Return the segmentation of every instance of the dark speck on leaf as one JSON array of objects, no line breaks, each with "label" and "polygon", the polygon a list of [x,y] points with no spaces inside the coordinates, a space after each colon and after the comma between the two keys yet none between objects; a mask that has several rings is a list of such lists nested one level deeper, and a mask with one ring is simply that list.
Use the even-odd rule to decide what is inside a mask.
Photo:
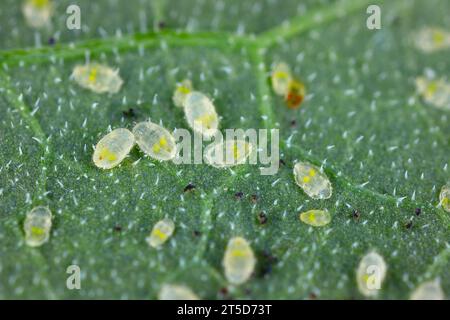
[{"label": "dark speck on leaf", "polygon": [[258,220],[261,225],[262,225],[266,224],[268,219],[266,214],[264,212],[260,212],[258,215]]},{"label": "dark speck on leaf", "polygon": [[411,229],[413,225],[413,223],[414,222],[410,221],[406,223],[405,226],[406,229]]},{"label": "dark speck on leaf", "polygon": [[421,208],[416,208],[415,211],[415,213],[418,217],[421,213]]},{"label": "dark speck on leaf", "polygon": [[160,29],[164,29],[166,27],[166,23],[164,21],[160,21],[158,24],[158,28]]},{"label": "dark speck on leaf", "polygon": [[190,183],[184,188],[184,192],[186,192],[190,191],[195,190],[196,186],[191,183]]},{"label": "dark speck on leaf", "polygon": [[312,291],[309,295],[309,299],[312,300],[316,300],[317,299],[317,295],[314,293]]},{"label": "dark speck on leaf", "polygon": [[219,291],[219,296],[221,299],[225,299],[229,300],[230,298],[228,289],[226,287],[222,287]]},{"label": "dark speck on leaf", "polygon": [[254,203],[256,203],[258,199],[258,196],[254,194],[255,195],[251,195],[251,201]]},{"label": "dark speck on leaf", "polygon": [[359,211],[355,210],[353,210],[352,215],[352,216],[355,220],[359,220],[360,216],[361,215]]},{"label": "dark speck on leaf", "polygon": [[197,230],[195,230],[194,229],[193,234],[195,237],[199,237],[201,234],[201,232]]},{"label": "dark speck on leaf", "polygon": [[54,45],[56,41],[53,37],[50,37],[48,40],[48,44],[50,45]]},{"label": "dark speck on leaf", "polygon": [[286,165],[286,162],[282,159],[281,160],[280,158],[279,163],[284,166]]},{"label": "dark speck on leaf", "polygon": [[122,112],[124,116],[128,118],[132,118],[136,116],[135,110],[133,108],[129,108],[129,109]]},{"label": "dark speck on leaf", "polygon": [[115,225],[117,226],[114,226],[113,230],[116,232],[121,232],[122,231],[122,227],[119,225]]},{"label": "dark speck on leaf", "polygon": [[235,199],[237,200],[241,200],[244,194],[242,193],[244,192],[236,192],[235,195]]},{"label": "dark speck on leaf", "polygon": [[262,252],[261,267],[259,275],[262,277],[265,277],[269,275],[272,271],[273,266],[278,260],[276,257],[271,254],[267,249]]},{"label": "dark speck on leaf", "polygon": [[292,120],[290,123],[291,127],[295,127],[297,123],[297,121],[296,120]]}]

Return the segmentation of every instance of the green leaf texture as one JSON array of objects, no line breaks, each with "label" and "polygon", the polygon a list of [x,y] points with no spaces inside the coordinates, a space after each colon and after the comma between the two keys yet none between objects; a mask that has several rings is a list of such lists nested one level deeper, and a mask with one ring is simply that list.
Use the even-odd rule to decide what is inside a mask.
[{"label": "green leaf texture", "polygon": [[[449,50],[424,55],[410,41],[422,26],[438,26],[450,30],[449,1],[378,1],[382,11],[382,29],[369,31],[366,26],[368,0],[318,1],[235,1],[139,1],[58,1],[51,27],[37,32],[27,27],[20,12],[20,1],[7,0],[0,4],[0,142],[0,299],[156,299],[162,283],[186,284],[202,299],[236,298],[241,299],[363,299],[356,286],[355,273],[360,258],[373,248],[383,256],[389,269],[378,298],[407,299],[421,281],[439,278],[445,294],[450,295],[450,215],[437,207],[440,188],[449,180],[449,113],[425,104],[415,92],[414,78],[431,69],[444,78],[450,73]],[[212,97],[221,119],[220,128],[279,128],[282,163],[276,176],[261,176],[257,165],[244,165],[225,171],[205,165],[179,165],[151,160],[135,148],[121,166],[108,171],[97,169],[91,160],[94,145],[111,128],[131,128],[135,122],[150,118],[171,130],[188,127],[182,110],[173,105],[171,98],[176,82],[189,77],[196,88]],[[234,236],[243,236],[250,242],[257,259],[256,269],[249,281],[223,295],[227,282],[223,274],[222,259],[227,241]],[[70,77],[73,67],[88,59],[119,68],[125,84],[117,95],[97,94],[79,87]],[[271,88],[269,78],[272,63],[285,60],[305,83],[308,97],[299,110],[289,110]],[[323,167],[333,186],[333,196],[327,200],[311,200],[295,183],[291,169],[298,159]],[[26,213],[37,205],[48,205],[54,215],[50,241],[39,248],[30,248],[24,243],[23,223]],[[176,232],[160,251],[150,248],[145,240],[154,223],[167,215],[175,221]],[[299,222],[298,213],[310,209],[329,209],[333,221],[325,228],[314,228]],[[65,29],[65,9],[69,3],[81,6],[82,30],[73,31]],[[74,263],[82,269],[81,291],[66,289],[66,268]],[[268,222],[261,226],[257,218],[264,211]],[[134,118],[123,115],[130,107],[136,111]],[[188,183],[195,185],[195,190],[183,192]],[[353,217],[354,209],[360,213],[359,220]],[[50,37],[57,44],[48,45]]]}]

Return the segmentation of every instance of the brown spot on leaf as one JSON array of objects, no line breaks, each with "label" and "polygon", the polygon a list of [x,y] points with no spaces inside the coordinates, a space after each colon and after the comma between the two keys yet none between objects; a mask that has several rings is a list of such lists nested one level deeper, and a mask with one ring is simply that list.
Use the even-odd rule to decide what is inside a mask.
[{"label": "brown spot on leaf", "polygon": [[242,193],[244,192],[236,192],[235,195],[234,194],[236,200],[241,200],[244,194]]},{"label": "brown spot on leaf", "polygon": [[262,211],[258,214],[258,220],[261,225],[262,225],[266,224],[268,219],[266,214]]}]

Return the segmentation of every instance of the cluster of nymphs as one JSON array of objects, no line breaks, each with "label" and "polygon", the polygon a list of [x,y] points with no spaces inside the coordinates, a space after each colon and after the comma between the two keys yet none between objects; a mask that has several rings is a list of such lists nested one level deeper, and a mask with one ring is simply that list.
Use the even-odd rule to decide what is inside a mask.
[{"label": "cluster of nymphs", "polygon": [[[433,72],[429,72],[424,76],[420,76],[416,78],[416,90],[426,103],[439,109],[450,110],[450,83],[444,78],[438,78]],[[450,49],[450,33],[440,28],[432,27],[425,27],[416,33],[414,40],[416,47],[425,54],[431,54],[446,49]]]},{"label": "cluster of nymphs", "polygon": [[[173,135],[162,126],[145,120],[135,125],[132,131],[124,128],[115,129],[106,135],[97,143],[93,156],[93,161],[96,166],[103,169],[110,169],[120,164],[129,153],[135,144],[147,155],[159,161],[167,161],[173,159],[177,153],[176,143]],[[207,138],[214,136],[219,127],[219,118],[215,107],[210,99],[202,92],[194,91],[190,80],[183,80],[176,88],[172,98],[175,106],[183,108],[188,125],[196,132]],[[118,71],[97,63],[90,63],[85,65],[79,65],[74,68],[72,78],[82,87],[97,93],[118,93],[123,83]],[[247,141],[236,139],[232,139],[209,145],[205,152],[206,163],[219,168],[227,167],[244,164],[253,150],[253,146]],[[222,155],[225,149],[226,154]]]},{"label": "cluster of nymphs", "polygon": [[[308,162],[299,162],[294,165],[294,175],[295,181],[311,199],[321,200],[330,198],[332,194],[332,187],[328,178],[321,168],[319,168]],[[326,210],[310,210],[300,214],[300,220],[307,224],[316,227],[321,227],[327,225],[331,220],[331,214]]]},{"label": "cluster of nymphs", "polygon": [[303,101],[305,96],[305,87],[303,83],[299,80],[295,79],[292,75],[290,68],[284,61],[279,63],[275,64],[272,70],[271,79],[273,89],[276,94],[284,97],[285,104],[291,109],[297,109]]}]

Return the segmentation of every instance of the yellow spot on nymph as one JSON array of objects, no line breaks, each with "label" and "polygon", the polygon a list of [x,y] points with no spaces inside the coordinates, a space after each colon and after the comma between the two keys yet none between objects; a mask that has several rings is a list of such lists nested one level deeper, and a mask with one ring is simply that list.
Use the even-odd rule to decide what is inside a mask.
[{"label": "yellow spot on nymph", "polygon": [[96,81],[97,75],[97,67],[96,69],[95,67],[91,69],[88,80],[90,81],[88,82],[92,82],[92,83]]},{"label": "yellow spot on nymph", "polygon": [[442,204],[444,207],[445,207],[449,205],[450,203],[450,199],[446,197],[444,199],[443,197]]},{"label": "yellow spot on nymph", "polygon": [[310,176],[312,177],[316,175],[316,171],[314,169],[310,169],[309,173],[309,177]]},{"label": "yellow spot on nymph", "polygon": [[169,146],[168,145],[167,139],[163,136],[161,136],[158,142],[154,144],[152,148],[155,153],[158,153],[163,149],[168,152],[170,152],[171,151]]},{"label": "yellow spot on nymph", "polygon": [[304,176],[303,179],[304,184],[305,183],[309,183],[311,179],[310,176]]},{"label": "yellow spot on nymph", "polygon": [[43,8],[49,5],[49,0],[32,0],[32,4],[36,7],[41,8]]},{"label": "yellow spot on nymph", "polygon": [[109,150],[109,149],[105,147],[105,148],[102,149],[99,155],[99,160],[103,160],[105,159],[109,161],[115,161],[117,159],[117,155]]},{"label": "yellow spot on nymph", "polygon": [[180,86],[176,89],[180,92],[184,94],[187,94],[191,92],[191,90],[187,87],[184,86]]},{"label": "yellow spot on nymph", "polygon": [[159,153],[161,149],[161,147],[159,143],[155,143],[152,148],[153,152],[155,153]]},{"label": "yellow spot on nymph", "polygon": [[232,256],[237,257],[242,257],[246,256],[247,252],[242,250],[233,250],[232,252]]},{"label": "yellow spot on nymph", "polygon": [[290,75],[286,72],[282,71],[278,71],[274,73],[274,77],[281,79],[286,79],[290,77]]},{"label": "yellow spot on nymph", "polygon": [[153,234],[162,240],[168,239],[167,238],[168,236],[159,229],[155,229]]},{"label": "yellow spot on nymph", "polygon": [[234,159],[238,159],[239,155],[239,152],[236,141],[234,144],[233,150],[234,148],[233,152],[234,150]]},{"label": "yellow spot on nymph", "polygon": [[200,122],[203,125],[208,129],[212,128],[211,127],[212,122],[215,120],[215,116],[211,114],[206,114],[202,116],[201,116],[196,119],[196,122]]},{"label": "yellow spot on nymph", "polygon": [[42,228],[37,227],[33,226],[32,225],[31,230],[32,235],[39,236],[43,234],[44,234],[44,229]]},{"label": "yellow spot on nymph", "polygon": [[428,85],[425,93],[426,97],[432,97],[436,91],[438,87],[438,85],[437,81],[430,81],[430,83]]},{"label": "yellow spot on nymph", "polygon": [[167,145],[167,141],[165,137],[163,136],[162,136],[159,141],[160,146],[165,147]]},{"label": "yellow spot on nymph", "polygon": [[433,37],[433,41],[438,45],[443,43],[445,39],[445,37],[444,33],[438,30],[435,30],[432,37]]},{"label": "yellow spot on nymph", "polygon": [[326,225],[330,223],[331,219],[331,215],[328,211],[320,210],[309,210],[309,211],[301,213],[299,217],[301,221],[309,225],[316,227],[321,227]]}]

